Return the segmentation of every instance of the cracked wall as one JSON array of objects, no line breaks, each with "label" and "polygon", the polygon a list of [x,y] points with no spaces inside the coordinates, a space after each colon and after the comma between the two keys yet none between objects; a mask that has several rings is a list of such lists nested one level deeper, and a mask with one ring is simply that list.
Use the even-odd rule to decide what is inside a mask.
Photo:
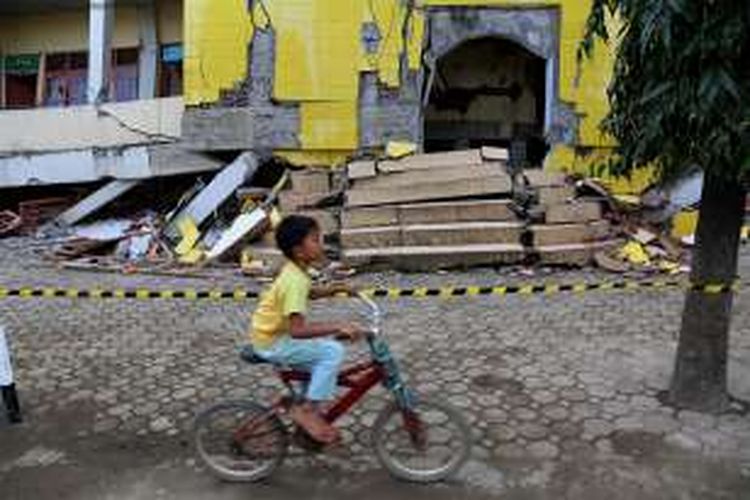
[{"label": "cracked wall", "polygon": [[[332,164],[343,161],[358,150],[382,147],[385,142],[396,139],[421,143],[423,94],[430,81],[425,65],[469,37],[500,36],[512,40],[553,63],[549,72],[551,98],[546,123],[547,138],[555,145],[546,161],[546,167],[588,173],[608,157],[613,142],[599,132],[598,125],[607,112],[606,89],[613,61],[606,47],[598,45],[594,59],[583,63],[579,77],[576,52],[591,0],[538,1],[530,8],[527,2],[515,0],[419,0],[411,11],[404,2],[392,0],[316,0],[251,1],[251,16],[245,2],[233,0],[216,9],[216,1],[188,0],[186,6],[187,55],[186,59],[187,105],[217,104],[239,106],[252,110],[253,122],[251,141],[257,148],[269,148],[299,164]],[[191,87],[201,83],[200,92]],[[207,29],[216,36],[204,35]]]}]

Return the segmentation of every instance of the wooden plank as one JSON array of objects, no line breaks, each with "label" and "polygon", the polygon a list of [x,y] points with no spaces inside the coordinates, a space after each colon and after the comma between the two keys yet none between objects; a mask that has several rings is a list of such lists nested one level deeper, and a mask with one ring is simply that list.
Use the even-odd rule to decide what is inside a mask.
[{"label": "wooden plank", "polygon": [[562,185],[558,186],[543,186],[538,188],[539,198],[539,204],[542,206],[559,205],[567,203],[574,198],[576,193],[574,187],[567,185]]},{"label": "wooden plank", "polygon": [[557,172],[552,172],[542,169],[528,169],[523,172],[532,187],[562,186],[566,184],[566,178],[565,174]]},{"label": "wooden plank", "polygon": [[366,266],[377,268],[383,267],[407,271],[432,271],[436,269],[453,268],[465,268],[484,265],[515,264],[523,261],[525,255],[524,246],[515,244],[485,244],[481,245],[464,245],[401,247],[371,248],[344,250],[342,257],[343,261],[349,265]]},{"label": "wooden plank", "polygon": [[579,223],[597,220],[602,218],[602,207],[600,202],[596,201],[585,201],[577,200],[569,203],[548,206],[546,212],[546,221],[548,224],[563,223]]},{"label": "wooden plank", "polygon": [[470,150],[435,153],[409,156],[400,160],[389,160],[378,163],[378,170],[383,173],[394,172],[402,172],[410,170],[419,170],[445,168],[464,166],[479,165],[483,163],[483,158],[479,149]]},{"label": "wooden plank", "polygon": [[611,234],[611,226],[608,220],[600,220],[595,222],[582,224],[565,224],[543,225],[532,226],[531,230],[534,236],[534,246],[543,246],[573,244],[585,243],[607,239]]},{"label": "wooden plank", "polygon": [[367,228],[345,229],[341,231],[341,241],[344,248],[356,248],[402,246],[435,246],[481,244],[520,244],[521,234],[524,228],[524,224],[517,222],[471,222],[469,223],[437,224],[427,224],[400,226],[390,226]]},{"label": "wooden plank", "polygon": [[342,228],[351,228],[394,225],[399,224],[399,207],[395,206],[382,206],[380,207],[373,207],[350,209],[345,210],[342,214]]},{"label": "wooden plank", "polygon": [[412,170],[399,173],[383,174],[373,178],[359,180],[354,182],[353,189],[358,190],[383,189],[404,186],[412,186],[423,183],[427,178],[431,182],[445,182],[469,179],[478,179],[500,175],[507,175],[501,163],[486,163],[481,165],[451,168],[444,168],[427,172],[423,170]]},{"label": "wooden plank", "polygon": [[411,186],[400,186],[389,188],[362,190],[352,190],[347,193],[347,201],[349,207],[366,206],[423,201],[431,201],[471,196],[499,194],[510,195],[512,187],[510,179],[505,174],[481,179],[468,179],[446,182],[425,182]]},{"label": "wooden plank", "polygon": [[376,165],[375,161],[356,161],[351,163],[347,167],[347,175],[350,180],[355,180],[375,177],[377,173]]},{"label": "wooden plank", "polygon": [[292,188],[295,192],[303,194],[320,193],[324,193],[330,191],[330,171],[321,169],[307,169],[299,171],[292,171],[290,174]]}]

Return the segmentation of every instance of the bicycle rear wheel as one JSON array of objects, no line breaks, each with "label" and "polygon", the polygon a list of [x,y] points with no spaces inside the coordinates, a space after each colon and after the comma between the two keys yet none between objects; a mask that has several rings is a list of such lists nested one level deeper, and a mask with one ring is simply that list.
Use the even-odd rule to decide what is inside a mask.
[{"label": "bicycle rear wheel", "polygon": [[471,446],[471,433],[468,425],[460,413],[450,405],[432,398],[417,398],[418,403],[412,411],[403,411],[395,404],[391,404],[380,413],[373,426],[373,443],[377,457],[388,471],[398,478],[415,482],[431,482],[443,480],[458,471],[469,457]]},{"label": "bicycle rear wheel", "polygon": [[194,442],[198,455],[205,465],[215,474],[226,481],[239,482],[248,482],[255,481],[268,477],[285,459],[289,444],[288,432],[279,417],[271,410],[250,401],[228,401],[210,407],[197,416],[195,421],[194,434]]}]

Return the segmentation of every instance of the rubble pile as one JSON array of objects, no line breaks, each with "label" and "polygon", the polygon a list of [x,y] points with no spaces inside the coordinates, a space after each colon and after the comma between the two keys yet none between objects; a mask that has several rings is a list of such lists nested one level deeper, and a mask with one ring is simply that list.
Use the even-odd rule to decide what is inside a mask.
[{"label": "rubble pile", "polygon": [[46,256],[60,267],[103,271],[164,273],[172,275],[196,275],[210,268],[229,268],[257,277],[271,276],[284,260],[273,241],[273,229],[285,214],[297,213],[314,217],[319,223],[339,273],[354,268],[388,267],[403,270],[425,270],[503,264],[587,266],[594,265],[614,273],[680,273],[689,270],[688,259],[702,179],[691,176],[672,186],[651,189],[638,197],[613,195],[593,179],[571,177],[538,169],[519,169],[512,166],[505,149],[485,147],[471,150],[426,154],[402,153],[375,159],[358,159],[341,168],[293,169],[276,161],[262,165],[254,154],[243,153],[210,180],[196,179],[168,209],[143,209],[120,216],[96,220],[103,207],[116,198],[134,196],[137,181],[114,181],[79,199],[60,197],[21,201],[17,210],[0,210],[0,237],[32,233],[50,244]]}]

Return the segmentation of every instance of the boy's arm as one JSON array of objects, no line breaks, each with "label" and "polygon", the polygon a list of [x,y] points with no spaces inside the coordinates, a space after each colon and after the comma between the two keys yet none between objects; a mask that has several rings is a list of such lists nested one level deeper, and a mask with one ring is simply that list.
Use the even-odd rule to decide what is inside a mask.
[{"label": "boy's arm", "polygon": [[298,339],[308,339],[340,335],[347,327],[339,323],[317,322],[307,323],[303,314],[295,313],[290,315],[289,320],[289,332],[292,337]]},{"label": "boy's arm", "polygon": [[317,285],[312,287],[310,293],[310,298],[313,300],[329,297],[341,294],[352,296],[356,294],[356,289],[350,284],[342,282],[337,282],[325,285]]}]

